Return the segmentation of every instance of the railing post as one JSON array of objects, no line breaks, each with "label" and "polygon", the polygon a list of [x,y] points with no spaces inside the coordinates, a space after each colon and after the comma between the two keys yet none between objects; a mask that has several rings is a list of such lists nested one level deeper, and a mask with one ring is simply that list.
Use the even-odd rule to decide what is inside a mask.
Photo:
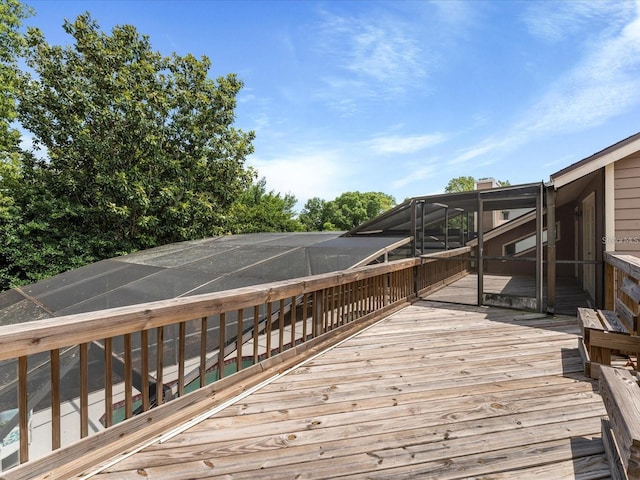
[{"label": "railing post", "polygon": [[318,336],[322,333],[323,317],[324,290],[313,291],[313,308],[312,321],[313,319],[312,335],[314,338]]},{"label": "railing post", "polygon": [[[178,357],[178,396],[181,397],[184,395],[185,379],[185,368],[186,346],[186,322],[182,321],[184,322],[180,322],[179,328]],[[157,397],[157,384],[156,382],[156,399]]]},{"label": "railing post", "polygon": [[89,378],[88,365],[88,343],[83,343],[79,345],[80,355],[80,433],[80,437],[84,438],[88,436],[89,413],[88,410],[89,406],[88,397],[89,393],[88,382]]},{"label": "railing post", "polygon": [[131,418],[133,414],[133,384],[132,361],[132,352],[131,333],[124,334],[124,355],[125,359],[124,366],[125,401],[125,418]]},{"label": "railing post", "polygon": [[385,307],[391,303],[390,294],[390,273],[386,273],[383,278],[383,306],[386,306]]},{"label": "railing post", "polygon": [[556,265],[556,191],[553,186],[549,186],[546,191],[547,207],[547,286],[547,313],[551,314],[555,313],[556,299],[556,275],[557,277]]},{"label": "railing post", "polygon": [[615,270],[613,266],[606,262],[604,263],[605,269],[605,309],[610,310],[614,310],[615,303],[615,299],[617,294],[615,286]]},{"label": "railing post", "polygon": [[543,312],[543,241],[542,237],[543,233],[543,186],[541,183],[537,197],[536,195],[536,304],[538,312]]},{"label": "railing post", "polygon": [[445,226],[444,224],[445,230],[445,250],[449,250],[449,211],[448,207],[445,207]]},{"label": "railing post", "polygon": [[[254,322],[253,329],[253,362],[254,364],[258,363],[259,353],[258,347],[259,325],[259,306],[254,306],[253,321]],[[303,294],[303,299],[307,300],[306,299]],[[305,326],[306,324],[306,317],[305,319]]]},{"label": "railing post", "polygon": [[19,459],[20,463],[25,463],[29,460],[28,425],[28,363],[26,355],[18,358],[18,405],[19,427]]},{"label": "railing post", "polygon": [[112,396],[113,388],[113,339],[109,337],[104,340],[104,373],[105,395],[105,427],[109,427],[113,425],[113,394]]},{"label": "railing post", "polygon": [[156,403],[158,406],[164,403],[164,387],[163,376],[164,354],[164,327],[161,326],[156,328],[156,347],[157,351],[156,358]]},{"label": "railing post", "polygon": [[415,257],[417,256],[417,237],[416,233],[417,229],[417,211],[416,200],[412,198],[411,203],[411,235],[413,239],[412,244],[412,256]]},{"label": "railing post", "polygon": [[272,302],[268,300],[267,304],[266,315],[265,329],[266,349],[266,357],[269,358],[271,357],[271,349],[272,351],[271,345],[272,337],[271,339],[272,323]]},{"label": "railing post", "polygon": [[244,311],[241,307],[237,312],[236,327],[236,371],[239,372],[242,368],[242,359],[243,351],[242,353],[243,341],[243,323]]},{"label": "railing post", "polygon": [[279,303],[278,322],[279,339],[278,348],[278,352],[281,353],[284,351],[284,329],[285,311],[284,313],[285,307],[285,303],[284,299],[280,299]]},{"label": "railing post", "polygon": [[[226,312],[219,313],[219,339],[218,362],[218,379],[222,379],[224,377],[225,359],[226,335]],[[205,375],[206,377],[206,370]]]},{"label": "railing post", "polygon": [[420,253],[423,254],[425,253],[425,201],[421,201],[421,225],[420,230],[421,242],[421,246]]},{"label": "railing post", "polygon": [[[200,341],[199,376],[200,389],[206,385],[206,361],[207,343],[208,317],[201,317],[200,336],[201,334]],[[155,392],[158,399],[159,397],[159,392]],[[160,388],[160,385],[157,386]]]},{"label": "railing post", "polygon": [[477,227],[478,228],[477,235],[477,241],[478,239],[477,248],[478,255],[477,272],[477,305],[479,306],[483,305],[483,294],[484,256],[483,231],[483,214],[484,216],[483,207],[483,199],[478,192],[478,198]]}]

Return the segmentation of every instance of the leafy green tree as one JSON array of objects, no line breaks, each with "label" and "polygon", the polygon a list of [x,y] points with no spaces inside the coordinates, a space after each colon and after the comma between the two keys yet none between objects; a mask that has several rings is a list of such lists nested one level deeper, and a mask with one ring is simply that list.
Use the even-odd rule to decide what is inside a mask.
[{"label": "leafy green tree", "polygon": [[62,197],[57,197],[43,188],[42,171],[29,168],[35,161],[27,152],[22,158],[22,163],[4,163],[2,171],[2,183],[12,195],[5,196],[4,201],[0,200],[0,233],[4,241],[0,244],[0,289],[4,290],[13,286],[33,282],[53,275],[65,270],[77,267],[100,259],[86,249],[86,236],[72,223],[65,222],[64,209],[68,202]]},{"label": "leafy green tree", "polygon": [[[153,51],[148,37],[140,35],[133,26],[116,26],[108,36],[87,13],[62,26],[74,41],[69,47],[48,45],[39,29],[29,29],[23,44],[17,27],[29,11],[15,0],[0,2],[0,54],[2,58],[0,112],[0,233],[4,239],[0,248],[0,288],[34,281],[96,260],[165,243],[203,237],[227,232],[228,215],[236,199],[251,185],[255,174],[243,164],[252,150],[253,133],[234,129],[236,96],[243,84],[233,73],[213,80],[208,77],[211,62],[205,57],[166,55]],[[17,120],[34,135],[34,146],[42,152],[37,156],[20,153],[17,133],[7,134],[17,108]],[[12,70],[22,52],[32,76]]]},{"label": "leafy green tree", "polygon": [[17,92],[20,82],[21,73],[18,67],[19,58],[23,55],[26,47],[26,40],[21,30],[22,20],[31,15],[31,10],[16,0],[3,0],[0,4],[0,217],[3,221],[2,225],[6,227],[13,215],[8,214],[10,210],[15,214],[16,205],[12,196],[12,187],[19,185],[20,167],[22,153],[19,146],[20,134],[13,124],[16,117],[16,108]]},{"label": "leafy green tree", "polygon": [[21,168],[23,153],[20,148],[20,135],[14,124],[16,116],[16,104],[21,75],[18,63],[26,48],[26,41],[21,29],[22,21],[33,13],[30,8],[16,0],[1,0],[0,5],[0,239],[0,290],[4,290],[20,279],[21,270],[16,265],[16,261],[22,260],[20,229],[24,228],[23,211],[16,197],[15,190],[22,185]]},{"label": "leafy green tree", "polygon": [[377,216],[395,205],[395,200],[392,196],[379,192],[345,192],[333,200],[326,202],[318,198],[313,198],[308,201],[300,215],[300,220],[309,231],[316,230],[349,230]]},{"label": "leafy green tree", "polygon": [[[453,193],[458,192],[471,191],[475,189],[476,179],[472,176],[461,176],[450,179],[448,183],[445,188],[445,193]],[[508,180],[504,181],[498,180],[496,182],[498,186],[511,186],[510,182]],[[481,178],[478,180],[485,180],[485,178]]]},{"label": "leafy green tree", "polygon": [[47,44],[39,30],[29,29],[27,64],[37,75],[25,84],[18,108],[21,123],[35,135],[35,145],[46,149],[49,161],[35,161],[30,167],[41,179],[46,190],[52,194],[51,213],[84,234],[91,254],[100,257],[170,242],[198,238],[220,233],[224,230],[225,215],[239,194],[251,184],[252,174],[244,165],[245,157],[252,152],[253,132],[245,133],[234,128],[236,96],[243,84],[232,74],[212,80],[207,76],[210,66],[208,58],[197,59],[191,55],[166,57],[152,50],[149,38],[141,35],[130,25],[116,26],[108,36],[88,14],[83,14],[73,22],[65,21],[63,28],[74,40],[73,46],[62,47]]},{"label": "leafy green tree", "polygon": [[304,226],[307,231],[322,231],[327,221],[325,217],[326,211],[326,201],[318,197],[313,197],[306,202],[298,218],[299,220]]},{"label": "leafy green tree", "polygon": [[390,208],[395,204],[395,199],[389,195],[379,192],[368,192],[362,193],[357,192],[347,192],[342,194],[330,203],[329,208],[329,221],[336,227],[341,230],[349,230],[377,216],[381,213]]},{"label": "leafy green tree", "polygon": [[9,192],[12,185],[19,180],[19,167],[16,162],[9,159],[5,159],[0,162],[0,236],[3,240],[0,244],[0,291],[9,288],[12,283],[16,283],[16,270],[14,256],[17,242],[19,246],[19,240],[17,236],[17,230],[21,224],[21,209],[16,203],[13,197]]},{"label": "leafy green tree", "polygon": [[1,161],[13,156],[15,161],[20,137],[19,132],[11,125],[16,116],[15,106],[20,73],[18,66],[18,60],[23,55],[26,44],[25,38],[21,31],[22,20],[32,15],[30,8],[16,0],[1,0],[0,5],[0,151]]},{"label": "leafy green tree", "polygon": [[475,189],[475,178],[472,176],[461,176],[450,179],[445,189],[445,193],[453,193],[458,192],[471,191]]},{"label": "leafy green tree", "polygon": [[[452,193],[470,191],[475,190],[476,180],[473,176],[461,176],[450,179],[445,189],[445,193]],[[467,218],[466,217],[456,217],[449,220],[449,228],[467,228]],[[509,186],[510,184],[509,180],[504,181],[498,180],[496,182],[498,186]],[[485,180],[482,178],[478,180]]]},{"label": "leafy green tree", "polygon": [[297,201],[294,195],[287,194],[283,196],[271,190],[267,192],[265,179],[261,178],[242,193],[232,207],[230,212],[228,229],[232,233],[280,232],[303,231],[305,227],[295,217],[295,206]]}]

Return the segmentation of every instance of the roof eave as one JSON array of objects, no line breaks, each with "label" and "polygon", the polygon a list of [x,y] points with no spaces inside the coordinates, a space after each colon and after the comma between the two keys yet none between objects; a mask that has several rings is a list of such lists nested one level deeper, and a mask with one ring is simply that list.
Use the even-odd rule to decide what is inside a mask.
[{"label": "roof eave", "polygon": [[609,147],[571,165],[551,175],[551,181],[556,189],[572,182],[610,164],[628,156],[640,150],[640,132],[639,132]]}]

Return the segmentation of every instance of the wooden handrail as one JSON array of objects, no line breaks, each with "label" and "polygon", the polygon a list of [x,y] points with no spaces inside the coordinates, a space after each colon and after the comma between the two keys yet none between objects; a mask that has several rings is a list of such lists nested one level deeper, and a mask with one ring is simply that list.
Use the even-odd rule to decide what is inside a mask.
[{"label": "wooden handrail", "polygon": [[300,295],[333,286],[344,285],[357,280],[363,280],[379,275],[405,269],[420,264],[419,259],[408,259],[372,266],[360,267],[356,269],[240,288],[232,290],[159,301],[29,322],[0,327],[0,360],[33,354],[67,346],[150,329],[203,317],[215,315],[278,300],[296,295]]},{"label": "wooden handrail", "polygon": [[[66,450],[60,438],[59,352],[77,345],[80,351],[79,366],[81,375],[79,437],[95,436],[95,432],[88,432],[88,365],[89,347],[95,343],[105,362],[104,387],[105,429],[117,428],[110,411],[113,407],[112,359],[116,338],[124,336],[124,417],[129,418],[133,415],[134,387],[139,391],[142,415],[155,405],[159,406],[174,396],[187,398],[185,379],[187,321],[202,324],[191,333],[198,346],[193,360],[199,360],[199,389],[209,388],[210,381],[204,377],[216,373],[218,380],[214,385],[233,385],[226,379],[225,362],[235,365],[238,372],[243,368],[242,345],[247,339],[254,343],[250,364],[256,366],[260,360],[280,355],[289,350],[301,350],[297,345],[313,346],[315,342],[362,320],[370,321],[400,307],[423,293],[440,287],[468,273],[470,248],[465,247],[422,258],[413,258],[319,275],[213,293],[154,302],[0,327],[0,361],[15,361],[20,365],[17,384],[19,411],[15,421],[20,431],[20,462],[29,460],[28,430],[27,425],[29,412],[34,405],[28,391],[27,359],[33,355],[49,354],[51,360],[51,375],[52,429],[51,446],[55,449]],[[163,332],[172,324],[179,328],[176,366],[178,370],[170,380],[163,372]],[[140,356],[141,382],[132,382],[134,364],[132,338],[140,338],[140,347],[135,353]],[[227,330],[235,317],[242,326],[244,311],[247,329],[239,329],[235,337],[229,336]],[[206,344],[211,323],[218,329],[218,340],[214,345]],[[258,356],[258,335],[266,337],[266,351]],[[149,357],[156,350],[154,377],[148,372],[154,364]],[[228,358],[230,348],[235,351],[236,358]],[[99,438],[117,438],[117,435],[100,435]],[[456,255],[461,257],[459,262],[451,261]]]},{"label": "wooden handrail", "polygon": [[110,309],[46,319],[0,327],[0,361],[115,336],[132,333],[240,309],[252,308],[256,305],[305,294],[333,286],[338,286],[384,274],[399,271],[436,260],[440,257],[450,257],[470,252],[469,246],[457,249],[431,254],[428,259],[406,259],[377,265],[360,267],[354,269],[284,281],[269,283],[226,291],[171,299]]},{"label": "wooden handrail", "polygon": [[605,270],[605,307],[616,312],[630,332],[635,335],[640,334],[640,328],[638,320],[639,315],[640,289],[640,258],[628,255],[604,252]]},{"label": "wooden handrail", "polygon": [[640,258],[631,255],[617,254],[610,252],[604,252],[604,261],[613,267],[623,272],[628,276],[633,278],[637,281],[640,281]]}]

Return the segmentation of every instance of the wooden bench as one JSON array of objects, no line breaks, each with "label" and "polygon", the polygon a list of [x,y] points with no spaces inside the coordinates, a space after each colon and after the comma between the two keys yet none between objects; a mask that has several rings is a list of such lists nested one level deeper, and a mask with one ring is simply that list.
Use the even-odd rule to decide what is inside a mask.
[{"label": "wooden bench", "polygon": [[582,335],[579,345],[583,359],[585,375],[597,379],[601,365],[611,365],[611,354],[636,355],[640,354],[640,336],[638,336],[638,320],[637,307],[631,308],[627,304],[636,305],[640,304],[640,286],[625,277],[620,288],[626,303],[618,296],[615,302],[616,311],[584,308],[578,308],[578,317],[581,325]]},{"label": "wooden bench", "polygon": [[630,371],[624,369],[601,366],[599,382],[601,395],[609,418],[602,421],[602,436],[613,479],[640,479],[640,388],[636,379]]},{"label": "wooden bench", "polygon": [[640,352],[640,337],[631,336],[628,330],[618,317],[615,312],[604,310],[595,310],[584,308],[578,308],[578,315],[582,331],[582,337],[579,341],[580,352],[583,358],[585,375],[595,379],[599,378],[600,365],[610,365],[612,353],[629,352]]}]

